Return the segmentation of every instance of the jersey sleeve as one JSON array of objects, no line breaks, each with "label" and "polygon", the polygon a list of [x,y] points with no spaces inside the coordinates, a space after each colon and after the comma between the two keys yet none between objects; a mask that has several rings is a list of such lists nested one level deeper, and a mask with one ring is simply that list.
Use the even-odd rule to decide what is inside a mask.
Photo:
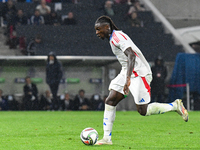
[{"label": "jersey sleeve", "polygon": [[130,39],[126,36],[128,35],[126,35],[122,32],[114,32],[113,35],[113,40],[112,41],[113,45],[114,45],[120,49],[124,52],[128,47],[131,47],[131,44],[129,40],[127,39]]}]

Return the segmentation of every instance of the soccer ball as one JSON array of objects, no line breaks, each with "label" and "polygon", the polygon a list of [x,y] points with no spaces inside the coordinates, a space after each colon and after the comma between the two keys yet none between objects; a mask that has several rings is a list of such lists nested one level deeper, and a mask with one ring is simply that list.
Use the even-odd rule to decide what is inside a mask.
[{"label": "soccer ball", "polygon": [[90,127],[86,128],[81,132],[80,137],[82,142],[86,145],[93,145],[97,142],[98,138],[98,132],[94,129]]}]

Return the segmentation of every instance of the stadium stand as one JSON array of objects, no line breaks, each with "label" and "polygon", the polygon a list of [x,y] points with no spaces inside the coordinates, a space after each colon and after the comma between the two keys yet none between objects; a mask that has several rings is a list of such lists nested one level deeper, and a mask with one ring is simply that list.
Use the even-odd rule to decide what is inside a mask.
[{"label": "stadium stand", "polygon": [[[87,56],[113,56],[107,41],[101,41],[96,37],[94,27],[94,23],[99,16],[103,15],[103,12],[100,6],[101,6],[102,2],[95,3],[96,1],[88,0],[81,4],[62,3],[62,10],[57,12],[60,15],[66,15],[69,11],[73,12],[78,23],[74,26],[48,26],[50,25],[34,26],[29,25],[25,26],[16,26],[17,35],[26,37],[27,40],[33,38],[36,34],[40,34],[42,37],[42,43],[38,45],[36,55],[44,55],[48,54],[52,50],[56,51],[57,55]],[[166,58],[166,61],[174,61],[177,53],[179,52],[183,52],[183,48],[174,44],[174,41],[171,35],[165,33],[161,23],[155,22],[152,13],[149,11],[142,12],[138,12],[138,17],[144,21],[144,27],[136,28],[130,26],[125,18],[128,8],[129,7],[125,4],[121,5],[114,5],[114,9],[116,13],[112,18],[116,25],[131,37],[137,46],[142,50],[148,61],[153,61],[156,55],[162,54],[162,56]],[[16,9],[22,8],[28,16],[32,15],[37,4],[31,3],[16,3]],[[54,10],[54,4],[50,2],[49,6]]]}]

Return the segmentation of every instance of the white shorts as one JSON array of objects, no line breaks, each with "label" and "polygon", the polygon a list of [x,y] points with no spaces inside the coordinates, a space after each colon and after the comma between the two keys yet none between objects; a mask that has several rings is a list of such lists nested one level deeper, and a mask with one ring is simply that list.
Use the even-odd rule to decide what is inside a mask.
[{"label": "white shorts", "polygon": [[[129,87],[129,89],[132,94],[134,98],[135,103],[138,105],[148,104],[150,102],[151,98],[150,87],[150,83],[152,79],[152,75],[150,74],[145,77],[141,77],[139,76],[135,77],[131,77],[131,83]],[[126,80],[126,75],[120,74],[118,74],[118,76],[112,80],[109,86],[109,90],[111,90],[111,89],[123,94],[124,95],[125,95],[123,90]]]}]

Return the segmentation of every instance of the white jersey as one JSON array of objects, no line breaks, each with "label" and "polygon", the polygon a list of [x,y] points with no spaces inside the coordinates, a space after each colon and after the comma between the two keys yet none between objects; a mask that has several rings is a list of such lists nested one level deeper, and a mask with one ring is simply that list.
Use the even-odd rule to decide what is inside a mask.
[{"label": "white jersey", "polygon": [[113,52],[116,56],[118,60],[122,66],[122,70],[121,72],[122,74],[126,74],[127,72],[127,63],[128,59],[124,52],[127,48],[131,47],[134,52],[136,56],[134,68],[132,75],[133,76],[139,76],[144,77],[149,74],[152,74],[151,69],[149,64],[145,58],[142,53],[139,49],[133,42],[129,37],[129,36],[124,33],[121,31],[117,30],[113,30],[113,32],[110,38],[110,42],[111,48]]}]

